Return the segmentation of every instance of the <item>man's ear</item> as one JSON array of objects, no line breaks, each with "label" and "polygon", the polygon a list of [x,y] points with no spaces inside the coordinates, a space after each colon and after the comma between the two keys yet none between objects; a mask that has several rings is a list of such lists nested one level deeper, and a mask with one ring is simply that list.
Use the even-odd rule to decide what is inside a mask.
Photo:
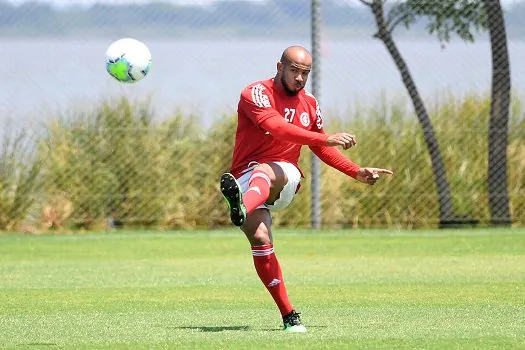
[{"label": "man's ear", "polygon": [[280,61],[278,61],[277,64],[277,70],[278,72],[282,72],[284,64],[283,66],[283,63]]}]

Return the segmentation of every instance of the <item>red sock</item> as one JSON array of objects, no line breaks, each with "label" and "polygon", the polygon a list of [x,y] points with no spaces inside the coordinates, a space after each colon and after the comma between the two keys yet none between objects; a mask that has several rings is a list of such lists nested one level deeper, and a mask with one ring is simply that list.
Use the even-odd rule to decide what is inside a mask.
[{"label": "red sock", "polygon": [[251,174],[249,181],[249,187],[243,195],[243,202],[245,206],[248,214],[255,210],[258,206],[262,204],[268,199],[270,192],[270,187],[271,181],[268,175],[264,171],[260,170],[256,170]]},{"label": "red sock", "polygon": [[255,268],[261,280],[272,296],[279,309],[282,316],[289,314],[293,309],[288,297],[279,263],[274,252],[273,245],[269,244],[270,245],[252,246],[252,252]]}]

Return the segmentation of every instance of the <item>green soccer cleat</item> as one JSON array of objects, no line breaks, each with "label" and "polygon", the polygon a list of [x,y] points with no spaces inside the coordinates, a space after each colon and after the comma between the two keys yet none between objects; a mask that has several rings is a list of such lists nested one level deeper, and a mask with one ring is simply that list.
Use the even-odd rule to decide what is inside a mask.
[{"label": "green soccer cleat", "polygon": [[282,329],[286,332],[295,333],[301,333],[308,332],[306,328],[302,323],[300,319],[300,313],[299,313],[294,310],[292,310],[292,312],[283,317],[284,329]]},{"label": "green soccer cleat", "polygon": [[239,184],[233,175],[229,173],[226,173],[221,176],[220,183],[221,191],[227,203],[230,210],[230,217],[232,222],[235,226],[239,226],[243,225],[246,220],[247,212],[246,214],[246,209],[242,201],[242,193],[241,188]]}]

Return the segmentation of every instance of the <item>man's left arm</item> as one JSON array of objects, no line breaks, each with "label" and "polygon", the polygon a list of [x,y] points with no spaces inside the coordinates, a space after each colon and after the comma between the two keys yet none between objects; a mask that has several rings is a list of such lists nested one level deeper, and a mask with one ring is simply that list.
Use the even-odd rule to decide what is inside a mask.
[{"label": "man's left arm", "polygon": [[[325,146],[309,146],[312,151],[326,164],[342,172],[351,177],[355,178],[360,168],[360,166],[356,164],[346,157],[344,155],[337,147],[330,148]],[[320,107],[318,101],[313,95],[309,95],[309,101],[315,112],[315,118],[312,127],[312,131],[319,132],[317,133],[325,134],[323,126],[323,119]],[[349,146],[355,145],[355,142]]]},{"label": "man's left arm", "polygon": [[[324,163],[361,182],[372,185],[378,180],[380,174],[393,174],[393,172],[387,169],[367,167],[361,167],[348,158],[336,147],[318,146],[309,146],[313,153],[317,155]],[[320,133],[324,133],[322,115],[317,101],[314,97],[314,103],[316,120],[313,126],[312,130]],[[355,139],[353,142],[349,147],[350,147],[356,144]]]},{"label": "man's left arm", "polygon": [[334,147],[320,146],[310,146],[310,148],[314,154],[315,154],[326,164],[332,167],[353,178],[355,178],[360,169],[360,166],[352,161],[343,154],[339,149]]},{"label": "man's left arm", "polygon": [[361,167],[349,159],[338,149],[334,147],[318,146],[310,146],[310,149],[326,164],[363,183],[371,185],[375,184],[378,180],[381,174],[387,174],[392,175],[393,173],[391,170],[371,167]]}]

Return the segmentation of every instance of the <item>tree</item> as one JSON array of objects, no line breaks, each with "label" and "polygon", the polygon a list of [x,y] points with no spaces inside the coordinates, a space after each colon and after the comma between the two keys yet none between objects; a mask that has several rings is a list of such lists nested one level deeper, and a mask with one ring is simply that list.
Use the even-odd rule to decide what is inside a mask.
[{"label": "tree", "polygon": [[507,183],[507,158],[508,126],[511,84],[510,67],[504,18],[500,0],[483,0],[483,5],[486,12],[492,52],[492,88],[490,118],[488,140],[488,198],[492,224],[505,226],[511,224]]},{"label": "tree", "polygon": [[408,0],[407,2],[411,9],[420,15],[426,15],[431,17],[432,21],[429,26],[430,32],[437,32],[441,41],[448,41],[450,37],[450,32],[455,32],[464,40],[472,42],[474,38],[471,32],[471,28],[488,30],[491,44],[492,64],[492,89],[488,144],[488,198],[491,215],[491,225],[509,225],[511,221],[507,184],[507,156],[508,124],[511,87],[510,66],[507,47],[506,29],[500,0],[449,0],[438,2],[430,0]]},{"label": "tree", "polygon": [[407,26],[414,21],[415,14],[407,3],[401,3],[393,7],[385,18],[384,4],[385,0],[359,0],[370,8],[376,21],[377,31],[373,36],[383,42],[396,65],[401,75],[402,80],[412,101],[413,106],[418,119],[422,127],[424,139],[431,159],[432,166],[438,197],[440,226],[445,225],[453,219],[452,197],[446,175],[446,169],[441,154],[436,136],[426,108],[419,92],[406,63],[393,39],[392,32],[400,22],[404,22]]},{"label": "tree", "polygon": [[[501,5],[498,0],[409,0],[399,1],[389,8],[388,15],[384,14],[386,0],[359,0],[371,9],[377,25],[377,32],[374,36],[383,42],[395,62],[412,101],[418,119],[422,127],[425,140],[431,159],[440,209],[440,226],[446,226],[459,220],[453,213],[451,196],[445,168],[434,131],[426,109],[408,68],[393,39],[392,34],[395,28],[402,23],[408,29],[419,17],[426,16],[429,21],[427,28],[431,34],[436,34],[442,44],[448,42],[453,32],[467,42],[474,42],[473,30],[490,29],[493,60],[493,82],[491,112],[491,125],[489,133],[489,199],[493,221],[504,222],[511,220],[508,210],[508,196],[506,184],[506,127],[508,123],[508,113],[510,94],[510,78],[505,30]],[[501,137],[501,133],[505,133],[505,137]]]}]

